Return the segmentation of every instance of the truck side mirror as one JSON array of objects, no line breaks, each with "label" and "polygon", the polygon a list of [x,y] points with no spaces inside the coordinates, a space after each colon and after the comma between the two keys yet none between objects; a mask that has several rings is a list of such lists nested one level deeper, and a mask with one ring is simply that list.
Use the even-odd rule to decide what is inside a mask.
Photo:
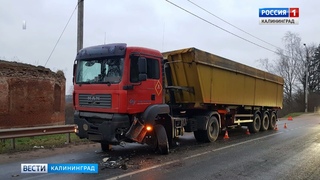
[{"label": "truck side mirror", "polygon": [[72,83],[74,83],[74,80],[76,73],[77,64],[75,63],[73,66],[73,76]]},{"label": "truck side mirror", "polygon": [[139,79],[140,83],[142,81],[146,81],[147,77],[147,61],[145,57],[139,57],[138,60],[139,77]]},{"label": "truck side mirror", "polygon": [[147,61],[145,57],[139,57],[138,60],[138,64],[139,74],[147,74]]},{"label": "truck side mirror", "polygon": [[141,82],[142,81],[146,81],[147,77],[147,74],[139,74],[139,81]]}]

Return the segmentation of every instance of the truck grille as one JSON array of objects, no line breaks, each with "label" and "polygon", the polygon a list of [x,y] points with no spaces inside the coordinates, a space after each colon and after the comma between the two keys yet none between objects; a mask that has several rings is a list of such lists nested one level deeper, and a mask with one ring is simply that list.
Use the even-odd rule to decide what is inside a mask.
[{"label": "truck grille", "polygon": [[112,103],[111,99],[111,94],[79,94],[79,105],[83,107],[96,107],[107,108],[111,108],[111,103]]}]

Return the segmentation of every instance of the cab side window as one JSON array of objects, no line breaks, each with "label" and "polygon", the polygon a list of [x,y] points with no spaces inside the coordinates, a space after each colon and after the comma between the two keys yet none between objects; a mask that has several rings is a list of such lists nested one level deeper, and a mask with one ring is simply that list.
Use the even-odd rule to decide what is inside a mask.
[{"label": "cab side window", "polygon": [[139,82],[139,76],[138,61],[138,56],[131,56],[130,65],[130,82],[135,83]]},{"label": "cab side window", "polygon": [[159,61],[156,59],[147,58],[147,78],[150,79],[159,79],[160,73],[159,65]]},{"label": "cab side window", "polygon": [[[160,77],[159,61],[156,59],[150,58],[146,58],[147,60],[147,79],[159,79]],[[130,61],[130,82],[135,83],[139,82],[139,76],[138,59],[140,57],[136,56],[131,56]]]}]

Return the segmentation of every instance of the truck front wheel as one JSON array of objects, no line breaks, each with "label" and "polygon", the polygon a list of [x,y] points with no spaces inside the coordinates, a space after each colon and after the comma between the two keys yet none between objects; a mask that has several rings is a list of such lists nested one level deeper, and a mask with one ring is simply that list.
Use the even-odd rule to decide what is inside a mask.
[{"label": "truck front wheel", "polygon": [[154,127],[155,133],[157,140],[157,149],[159,150],[160,154],[168,154],[169,152],[169,142],[167,136],[166,131],[163,125],[159,124],[156,124]]},{"label": "truck front wheel", "polygon": [[207,130],[200,130],[194,131],[194,135],[197,141],[200,142],[213,142],[218,138],[219,132],[219,123],[216,117],[212,116],[209,120],[207,126]]}]

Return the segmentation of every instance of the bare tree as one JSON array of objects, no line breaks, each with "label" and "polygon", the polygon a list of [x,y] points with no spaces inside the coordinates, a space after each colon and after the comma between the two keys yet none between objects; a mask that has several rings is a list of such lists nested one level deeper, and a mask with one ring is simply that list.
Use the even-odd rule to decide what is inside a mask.
[{"label": "bare tree", "polygon": [[[284,78],[284,108],[288,109],[292,111],[298,111],[303,110],[303,97],[305,84],[306,68],[306,48],[303,44],[299,35],[295,33],[289,31],[283,36],[284,49],[277,49],[277,53],[278,58],[271,62],[267,59],[263,59],[259,60],[261,66],[269,72],[276,74]],[[310,89],[319,88],[320,90],[320,60],[316,60],[313,55],[315,51],[314,44],[307,47],[309,57],[309,81],[308,79]],[[319,59],[320,57],[320,48],[319,50]]]},{"label": "bare tree", "polygon": [[298,82],[300,76],[301,78],[301,68],[304,63],[303,48],[299,35],[288,31],[283,38],[284,49],[277,49],[277,54],[278,58],[274,62],[270,62],[266,59],[259,60],[261,65],[269,72],[276,74],[284,78],[284,96],[287,103],[291,103],[293,99],[293,93],[298,91],[300,85]]},{"label": "bare tree", "polygon": [[315,87],[314,92],[320,93],[320,43],[319,45],[315,50],[312,60],[314,61],[314,64],[309,65],[311,66],[314,65],[314,69],[313,69],[316,75],[315,75],[313,79],[315,79],[316,83],[316,89]]},{"label": "bare tree", "polygon": [[[317,58],[316,55],[317,48],[315,44],[310,44],[312,45],[306,45],[305,47],[305,51],[303,61],[304,65],[299,74],[300,75],[299,80],[302,85],[303,85],[303,89],[305,89],[306,81],[306,72],[307,70],[308,72],[308,90],[312,92],[313,92],[317,89],[319,89],[320,77],[320,58],[319,60],[320,57]],[[306,66],[308,69],[306,70]],[[307,59],[308,57],[308,61]]]},{"label": "bare tree", "polygon": [[259,66],[264,69],[268,72],[274,74],[280,75],[279,73],[274,70],[276,70],[275,65],[276,67],[277,63],[276,61],[270,62],[268,58],[263,58],[265,59],[259,59],[258,62],[260,64]]}]

